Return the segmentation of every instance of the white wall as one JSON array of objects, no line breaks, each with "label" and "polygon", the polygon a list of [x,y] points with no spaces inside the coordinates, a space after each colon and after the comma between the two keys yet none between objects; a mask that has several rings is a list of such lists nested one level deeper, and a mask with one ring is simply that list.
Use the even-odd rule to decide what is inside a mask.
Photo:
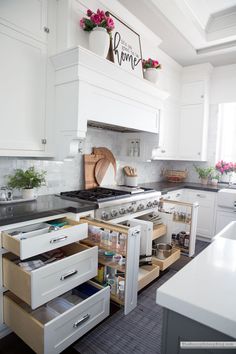
[{"label": "white wall", "polygon": [[210,100],[211,104],[217,104],[227,102],[236,102],[236,64],[232,64],[234,65],[219,66],[214,68],[212,75],[211,81],[211,85]]}]

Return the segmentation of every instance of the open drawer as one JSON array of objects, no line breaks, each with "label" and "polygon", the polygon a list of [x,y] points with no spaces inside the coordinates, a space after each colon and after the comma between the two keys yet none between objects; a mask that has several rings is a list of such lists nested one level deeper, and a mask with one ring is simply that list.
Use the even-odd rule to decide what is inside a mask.
[{"label": "open drawer", "polygon": [[138,291],[139,291],[149,284],[151,282],[156,279],[159,275],[159,271],[160,269],[158,265],[154,264],[150,265],[146,265],[141,267],[139,267],[138,280]]},{"label": "open drawer", "polygon": [[2,232],[2,246],[9,251],[17,255],[22,259],[25,259],[41,253],[46,252],[71,243],[78,241],[87,237],[88,229],[88,225],[85,223],[80,224],[80,223],[67,218],[63,218],[58,220],[62,223],[67,223],[67,225],[57,230],[48,232],[50,226],[45,223],[29,225],[15,229],[7,230]]},{"label": "open drawer", "polygon": [[15,262],[17,257],[11,253],[8,253],[3,256],[3,285],[10,290],[34,309],[39,306],[60,295],[65,292],[97,275],[98,251],[97,245],[91,248],[78,243],[74,243],[61,248],[66,257],[31,271],[26,271]]},{"label": "open drawer", "polygon": [[26,304],[9,291],[4,296],[4,322],[21,338],[38,354],[53,354],[60,353],[66,348],[104,319],[109,315],[109,310],[110,292],[109,287],[104,288],[92,282],[88,282],[76,288],[60,297],[55,299],[34,311]]},{"label": "open drawer", "polygon": [[171,255],[165,259],[163,259],[163,260],[153,256],[152,259],[152,263],[159,266],[160,268],[160,270],[164,271],[166,269],[172,264],[177,261],[180,257],[180,249],[176,248],[173,248]]}]

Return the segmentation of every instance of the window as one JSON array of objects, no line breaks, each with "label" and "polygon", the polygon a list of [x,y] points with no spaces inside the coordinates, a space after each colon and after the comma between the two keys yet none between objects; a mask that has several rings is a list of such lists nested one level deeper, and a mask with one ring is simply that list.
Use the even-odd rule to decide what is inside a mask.
[{"label": "window", "polygon": [[219,105],[219,119],[218,132],[217,155],[218,156],[217,160],[223,160],[229,162],[236,162],[236,102],[231,103],[225,103]]}]

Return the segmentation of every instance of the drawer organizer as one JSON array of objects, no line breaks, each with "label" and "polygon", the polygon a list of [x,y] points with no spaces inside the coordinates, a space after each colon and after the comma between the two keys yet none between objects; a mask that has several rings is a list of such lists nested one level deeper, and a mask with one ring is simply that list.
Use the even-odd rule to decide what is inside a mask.
[{"label": "drawer organizer", "polygon": [[4,315],[5,323],[20,337],[38,354],[54,354],[62,352],[66,348],[109,315],[110,291],[109,287],[104,288],[90,281],[77,287],[64,295],[53,300],[36,310],[32,310],[29,306],[9,291],[4,295]]}]

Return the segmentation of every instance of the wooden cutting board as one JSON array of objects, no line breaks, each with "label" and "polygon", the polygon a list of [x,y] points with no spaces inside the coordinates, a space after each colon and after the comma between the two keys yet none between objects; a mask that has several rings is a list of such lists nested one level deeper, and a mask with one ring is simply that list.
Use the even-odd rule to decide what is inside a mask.
[{"label": "wooden cutting board", "polygon": [[85,189],[87,189],[94,188],[98,186],[98,184],[95,179],[95,169],[96,163],[100,160],[104,158],[104,156],[102,155],[98,155],[91,154],[87,155],[84,155],[84,171]]},{"label": "wooden cutting board", "polygon": [[96,163],[95,170],[95,179],[99,186],[111,186],[115,184],[115,170],[113,165],[108,159],[104,157],[104,158],[100,160]]},{"label": "wooden cutting board", "polygon": [[116,176],[116,161],[114,156],[110,150],[104,147],[94,147],[93,150],[93,154],[98,155],[102,155],[108,160],[111,162],[114,168],[115,174]]}]

